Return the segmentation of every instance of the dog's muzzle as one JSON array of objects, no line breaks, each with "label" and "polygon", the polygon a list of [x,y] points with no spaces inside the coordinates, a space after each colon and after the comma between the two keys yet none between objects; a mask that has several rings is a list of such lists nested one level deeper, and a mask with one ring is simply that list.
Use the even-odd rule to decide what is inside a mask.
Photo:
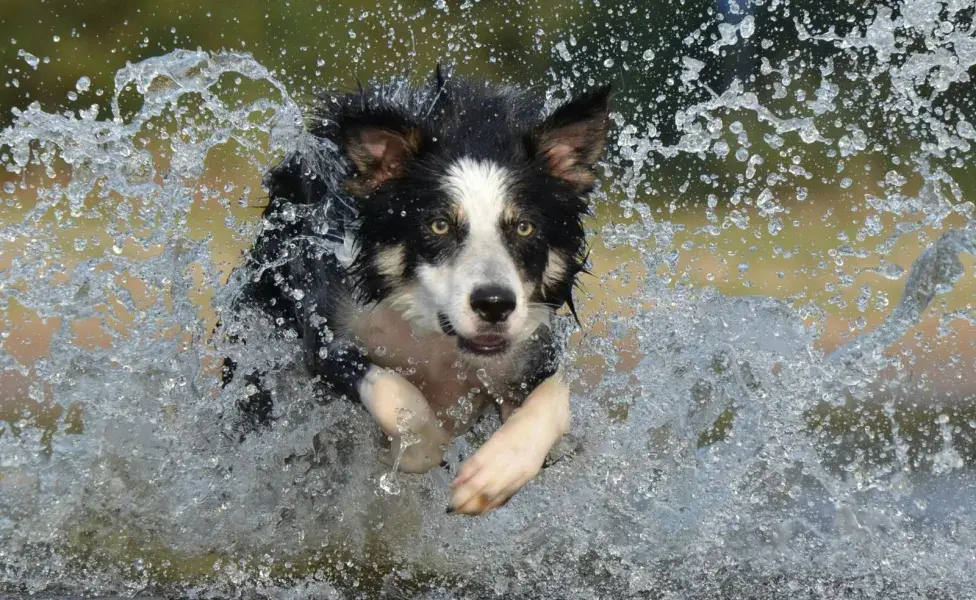
[{"label": "dog's muzzle", "polygon": [[504,335],[491,333],[485,334],[480,334],[472,338],[467,338],[459,335],[450,322],[449,318],[443,313],[438,312],[438,322],[441,329],[445,335],[458,337],[458,345],[460,349],[468,353],[483,356],[489,356],[501,354],[508,350],[510,346],[510,342]]}]

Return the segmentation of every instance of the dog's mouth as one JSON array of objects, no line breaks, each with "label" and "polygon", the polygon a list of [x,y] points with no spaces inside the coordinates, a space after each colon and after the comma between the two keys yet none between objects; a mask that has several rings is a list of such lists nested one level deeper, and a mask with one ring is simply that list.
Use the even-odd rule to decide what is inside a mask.
[{"label": "dog's mouth", "polygon": [[451,324],[449,318],[443,313],[438,313],[438,322],[442,332],[446,335],[458,337],[458,347],[465,352],[481,356],[490,356],[504,353],[510,347],[510,341],[506,336],[496,333],[485,333],[470,337],[460,336]]},{"label": "dog's mouth", "polygon": [[466,352],[483,356],[489,356],[504,353],[508,348],[510,344],[509,340],[504,336],[500,334],[480,334],[470,338],[458,336],[458,344],[460,349]]}]

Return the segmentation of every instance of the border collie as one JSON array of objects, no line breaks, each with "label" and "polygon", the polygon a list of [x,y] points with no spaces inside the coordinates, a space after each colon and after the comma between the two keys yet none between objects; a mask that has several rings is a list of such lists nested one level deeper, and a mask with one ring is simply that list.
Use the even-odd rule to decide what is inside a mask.
[{"label": "border collie", "polygon": [[[602,87],[566,102],[545,117],[541,101],[518,89],[444,76],[439,67],[434,78],[420,87],[401,84],[361,88],[356,93],[323,95],[308,125],[311,142],[288,156],[264,178],[271,199],[264,213],[264,226],[243,267],[247,278],[238,304],[264,310],[282,330],[295,331],[303,344],[306,366],[330,394],[362,403],[388,438],[401,470],[421,473],[440,464],[451,437],[466,432],[487,406],[498,406],[503,425],[461,467],[451,487],[450,513],[482,514],[503,504],[539,472],[552,446],[569,430],[569,391],[559,367],[563,344],[549,325],[556,310],[566,304],[575,316],[571,294],[586,257],[582,219],[589,214],[586,198],[595,185],[594,166],[603,153],[609,124],[610,87]],[[268,422],[271,412],[270,394],[260,388],[260,373],[245,374],[258,391],[240,403],[252,422]],[[228,358],[224,367],[225,384],[236,365]]]}]

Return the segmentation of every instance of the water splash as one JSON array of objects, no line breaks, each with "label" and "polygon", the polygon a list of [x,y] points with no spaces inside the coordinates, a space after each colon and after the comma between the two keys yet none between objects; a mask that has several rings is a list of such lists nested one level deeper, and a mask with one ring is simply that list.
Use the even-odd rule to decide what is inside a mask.
[{"label": "water splash", "polygon": [[925,310],[936,295],[950,292],[965,272],[959,258],[964,252],[976,257],[976,221],[972,221],[963,229],[948,231],[916,260],[907,277],[901,300],[884,322],[880,326],[837,349],[830,357],[831,362],[859,372],[861,376],[872,377],[882,365],[887,366],[884,353],[891,345],[899,340],[914,326],[919,322]]},{"label": "water splash", "polygon": [[397,495],[403,490],[397,480],[400,464],[406,451],[411,447],[421,442],[422,438],[411,429],[409,425],[414,416],[413,412],[407,409],[399,409],[397,419],[397,428],[399,435],[395,441],[398,445],[396,454],[390,468],[390,472],[384,474],[380,477],[379,486],[386,494]]},{"label": "water splash", "polygon": [[[913,400],[928,389],[898,370],[889,348],[921,320],[936,294],[950,294],[964,272],[960,254],[975,252],[974,214],[947,164],[970,155],[971,125],[937,109],[939,95],[964,82],[975,61],[971,29],[940,27],[960,11],[957,3],[909,2],[897,12],[882,10],[846,33],[819,31],[802,16],[792,20],[802,41],[835,49],[832,61],[873,59],[863,78],[868,91],[891,88],[876,104],[886,114],[919,117],[904,136],[916,142],[914,154],[885,173],[883,190],[864,194],[865,226],[852,237],[860,243],[887,233],[873,253],[884,261],[873,272],[896,280],[905,274],[891,256],[906,235],[948,229],[908,269],[904,294],[885,321],[825,357],[799,303],[756,297],[733,298],[682,283],[683,237],[708,241],[742,231],[779,238],[815,173],[849,191],[842,168],[829,175],[802,157],[810,149],[849,163],[871,152],[874,140],[858,122],[842,123],[840,108],[866,89],[842,85],[829,65],[805,74],[795,61],[761,65],[771,90],[738,80],[719,94],[703,83],[707,55],[764,35],[757,18],[730,25],[675,65],[674,80],[707,96],[674,114],[678,141],[666,144],[653,127],[620,119],[612,194],[625,218],[602,229],[597,243],[639,255],[638,311],[607,315],[604,334],[590,335],[573,351],[579,361],[598,356],[607,369],[597,382],[574,396],[574,430],[551,467],[504,509],[480,520],[444,516],[449,471],[394,478],[382,464],[376,429],[363,412],[326,400],[299,368],[294,343],[278,339],[260,314],[227,319],[214,339],[207,313],[226,309],[240,282],[224,283],[206,238],[194,234],[193,210],[201,198],[224,207],[228,226],[246,239],[253,231],[233,217],[231,192],[208,184],[208,161],[224,152],[236,154],[258,174],[283,152],[305,144],[298,106],[269,71],[245,54],[179,51],[130,65],[117,72],[110,118],[100,120],[97,109],[59,115],[29,105],[0,136],[0,155],[15,187],[3,193],[37,195],[4,218],[0,239],[11,266],[0,275],[0,306],[8,330],[14,314],[49,320],[50,340],[39,357],[24,359],[3,335],[0,369],[24,382],[30,400],[64,409],[53,426],[19,420],[0,431],[0,591],[76,594],[163,593],[192,597],[414,594],[423,597],[738,597],[788,589],[797,594],[872,597],[963,596],[974,587],[976,527],[969,509],[975,485],[964,413],[945,410],[932,415],[930,433],[902,414],[901,399]],[[649,185],[668,187],[654,172],[660,160],[689,160],[711,185],[710,170],[731,171],[736,182],[709,197],[705,225],[693,232],[642,202]],[[245,369],[277,364],[275,429],[240,440],[228,414],[246,391],[239,380],[221,391],[214,364],[229,355]],[[498,424],[489,419],[447,451],[452,469]],[[76,323],[95,321],[108,344],[79,344]],[[859,253],[852,245],[829,254],[842,279],[841,263]],[[878,387],[891,388],[875,418],[869,399]],[[242,327],[249,329],[247,349],[231,341]],[[818,80],[810,100],[802,93],[806,77]],[[71,427],[79,405],[83,431]],[[797,102],[783,108],[788,88]]]}]

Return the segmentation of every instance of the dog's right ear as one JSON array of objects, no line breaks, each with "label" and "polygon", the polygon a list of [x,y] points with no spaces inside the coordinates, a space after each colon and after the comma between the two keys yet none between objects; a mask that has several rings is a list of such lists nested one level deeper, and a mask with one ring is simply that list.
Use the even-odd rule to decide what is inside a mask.
[{"label": "dog's right ear", "polygon": [[422,146],[423,136],[420,128],[407,123],[399,123],[386,120],[382,122],[357,121],[344,124],[341,131],[341,146],[356,170],[355,176],[347,182],[347,189],[356,196],[366,196],[388,181],[402,175],[406,163],[418,154]]},{"label": "dog's right ear", "polygon": [[591,191],[596,178],[593,168],[603,152],[609,127],[611,87],[607,85],[585,94],[558,107],[533,133],[533,144],[537,152],[543,159],[551,175],[566,182],[580,193]]}]

